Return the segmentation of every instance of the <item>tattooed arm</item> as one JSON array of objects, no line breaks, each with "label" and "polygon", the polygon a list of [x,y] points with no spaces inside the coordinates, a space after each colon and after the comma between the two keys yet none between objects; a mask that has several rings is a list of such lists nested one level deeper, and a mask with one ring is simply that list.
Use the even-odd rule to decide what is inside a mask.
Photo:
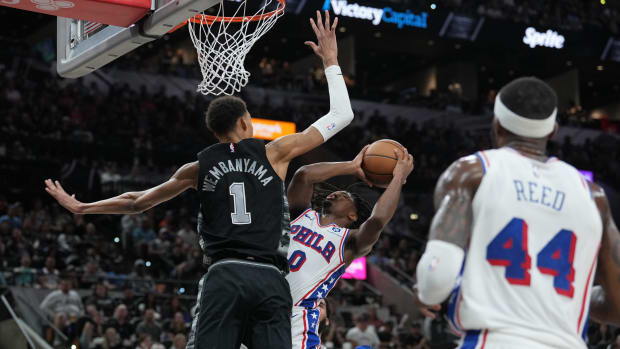
[{"label": "tattooed arm", "polygon": [[598,264],[595,281],[602,287],[593,289],[591,301],[591,317],[599,322],[620,325],[620,234],[612,216],[608,201],[602,188],[595,184],[590,183],[590,187],[601,215],[603,226],[603,234],[598,259]]},{"label": "tattooed arm", "polygon": [[482,166],[476,156],[469,156],[460,159],[453,163],[441,176],[436,187],[434,195],[434,205],[436,210],[436,214],[433,218],[429,235],[429,240],[439,240],[451,243],[465,249],[468,243],[471,232],[471,228],[473,218],[472,213],[472,201],[484,174]]},{"label": "tattooed arm", "polygon": [[434,306],[425,306],[440,304],[449,296],[460,270],[464,256],[464,251],[468,244],[471,233],[473,217],[472,206],[472,201],[484,174],[482,166],[474,155],[457,160],[443,173],[438,182],[434,196],[434,201],[436,212],[431,225],[428,242],[426,249],[417,266],[417,283],[414,302],[420,307],[421,312],[427,316],[432,317],[432,310],[438,308]]}]

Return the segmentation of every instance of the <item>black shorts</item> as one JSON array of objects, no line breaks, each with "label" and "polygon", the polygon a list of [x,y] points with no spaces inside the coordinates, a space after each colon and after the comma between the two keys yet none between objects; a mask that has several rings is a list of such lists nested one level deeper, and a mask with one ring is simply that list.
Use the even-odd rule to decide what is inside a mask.
[{"label": "black shorts", "polygon": [[196,313],[194,317],[186,349],[239,349],[242,342],[250,349],[290,349],[292,345],[290,321],[292,304],[289,286],[282,272],[272,265],[232,259],[224,259],[212,265],[200,281]]}]

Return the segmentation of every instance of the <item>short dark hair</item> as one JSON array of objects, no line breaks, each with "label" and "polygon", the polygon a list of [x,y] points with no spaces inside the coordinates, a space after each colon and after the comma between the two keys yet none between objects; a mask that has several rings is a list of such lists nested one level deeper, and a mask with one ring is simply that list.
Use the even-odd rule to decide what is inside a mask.
[{"label": "short dark hair", "polygon": [[502,88],[499,92],[499,97],[504,105],[510,110],[520,116],[525,118],[539,120],[548,118],[557,107],[557,96],[554,90],[545,82],[535,77],[524,77],[514,80]]},{"label": "short dark hair", "polygon": [[233,130],[238,119],[244,116],[247,111],[246,103],[240,98],[232,96],[223,96],[215,99],[210,103],[206,113],[206,123],[209,130],[217,135],[224,135]]}]

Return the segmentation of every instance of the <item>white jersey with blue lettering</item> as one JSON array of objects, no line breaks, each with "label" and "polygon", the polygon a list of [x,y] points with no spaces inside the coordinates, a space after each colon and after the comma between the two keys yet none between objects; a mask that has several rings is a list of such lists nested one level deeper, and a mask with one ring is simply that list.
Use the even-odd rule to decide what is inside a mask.
[{"label": "white jersey with blue lettering", "polygon": [[555,158],[542,162],[525,157],[513,149],[506,148],[475,153],[484,168],[484,175],[473,200],[473,215],[472,232],[460,278],[450,298],[449,313],[451,325],[464,336],[460,348],[464,349],[529,348],[586,348],[585,340],[591,291],[602,234],[602,221],[586,180],[574,167]]},{"label": "white jersey with blue lettering", "polygon": [[291,222],[291,236],[288,253],[288,257],[290,272],[286,278],[289,283],[293,302],[292,320],[291,325],[293,344],[293,349],[309,349],[318,348],[320,341],[318,334],[318,318],[319,314],[318,301],[326,297],[329,292],[345,272],[344,249],[349,230],[333,224],[326,226],[320,225],[320,214],[312,209],[308,209],[297,218]]}]

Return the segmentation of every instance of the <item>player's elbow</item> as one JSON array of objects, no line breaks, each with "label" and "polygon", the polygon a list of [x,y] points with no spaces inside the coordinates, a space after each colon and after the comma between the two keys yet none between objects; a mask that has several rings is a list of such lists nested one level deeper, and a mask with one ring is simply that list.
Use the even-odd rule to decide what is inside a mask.
[{"label": "player's elbow", "polygon": [[350,102],[347,107],[343,108],[342,107],[342,110],[333,111],[338,114],[338,119],[342,120],[345,125],[349,125],[354,119],[354,113],[351,107]]},{"label": "player's elbow", "polygon": [[426,249],[417,266],[416,274],[417,280],[418,296],[421,302],[428,305],[439,304],[446,300],[454,288],[461,269],[464,257],[464,253],[463,249],[456,245],[444,241],[436,240],[431,240],[427,245]]},{"label": "player's elbow", "polygon": [[293,177],[293,181],[295,181],[305,183],[310,181],[311,175],[311,170],[309,166],[305,165],[298,169],[295,173]]}]

